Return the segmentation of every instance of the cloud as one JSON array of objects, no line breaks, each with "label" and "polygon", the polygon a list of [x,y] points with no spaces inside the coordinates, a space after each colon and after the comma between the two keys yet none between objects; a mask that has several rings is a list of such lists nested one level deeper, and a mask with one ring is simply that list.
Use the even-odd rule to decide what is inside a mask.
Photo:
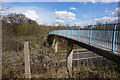
[{"label": "cloud", "polygon": [[86,3],[88,2],[84,2],[84,5],[88,4]]},{"label": "cloud", "polygon": [[64,23],[64,21],[60,19],[56,19],[58,20],[55,20],[55,22],[60,23]]},{"label": "cloud", "polygon": [[115,2],[119,2],[120,0],[57,0],[60,2],[90,2],[94,3],[98,2],[107,3]]},{"label": "cloud", "polygon": [[41,10],[40,8],[39,12],[40,11],[38,15],[37,12],[39,10],[33,11],[35,10],[29,10],[23,13],[24,15],[25,13],[25,16],[31,19],[36,21],[39,25],[54,25],[55,20],[54,22],[55,18],[54,12],[52,12],[45,10]]},{"label": "cloud", "polygon": [[76,20],[75,15],[74,13],[65,11],[56,11],[55,14],[57,19],[60,19],[66,21],[71,21]]},{"label": "cloud", "polygon": [[105,12],[105,13],[109,13],[110,12],[106,7]]},{"label": "cloud", "polygon": [[82,27],[90,25],[96,25],[97,22],[99,22],[103,24],[106,24],[106,20],[108,25],[109,24],[119,23],[118,22],[118,17],[100,17],[102,18],[97,18],[93,20],[81,21],[75,22],[75,24],[82,26]]},{"label": "cloud", "polygon": [[86,20],[88,21],[83,21],[75,22],[75,24],[82,26],[82,27],[90,25],[95,25],[96,22],[93,20]]},{"label": "cloud", "polygon": [[112,16],[116,16],[117,18],[118,14],[119,12],[120,14],[120,9],[118,8],[116,8],[115,11],[111,12],[111,13]]},{"label": "cloud", "polygon": [[35,11],[31,10],[28,11],[24,13],[23,14],[27,17],[33,20],[35,20],[39,19],[39,18]]},{"label": "cloud", "polygon": [[87,15],[83,15],[84,18],[88,18],[88,16]]},{"label": "cloud", "polygon": [[100,2],[107,3],[114,2],[118,2],[120,0],[4,0],[1,2],[93,2],[91,3]]},{"label": "cloud", "polygon": [[68,9],[72,10],[76,10],[76,8],[75,7],[71,7]]},{"label": "cloud", "polygon": [[118,17],[118,13],[120,13],[120,9],[118,8],[117,8],[113,11],[111,11],[106,8],[105,11],[106,14],[107,12],[110,16],[117,17]]},{"label": "cloud", "polygon": [[95,0],[90,1],[93,3],[95,3]]},{"label": "cloud", "polygon": [[1,2],[58,2],[58,0],[4,0]]},{"label": "cloud", "polygon": [[[115,2],[119,2],[120,0],[101,0],[102,4],[103,3],[108,3]],[[99,0],[97,0],[99,1],[101,1]]]},{"label": "cloud", "polygon": [[117,23],[118,21],[118,17],[103,17],[101,18],[94,19],[95,22],[98,22],[96,21],[103,23],[101,24],[105,24],[107,20],[108,23]]}]

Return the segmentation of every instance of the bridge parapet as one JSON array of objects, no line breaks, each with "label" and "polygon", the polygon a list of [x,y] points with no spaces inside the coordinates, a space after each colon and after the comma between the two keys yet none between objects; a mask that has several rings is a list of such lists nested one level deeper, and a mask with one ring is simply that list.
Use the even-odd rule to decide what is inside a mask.
[{"label": "bridge parapet", "polygon": [[[103,29],[94,28],[94,26],[98,26],[96,25],[94,25],[89,28],[91,29],[75,29],[71,28],[71,29],[66,28],[63,30],[58,30],[50,32],[49,34],[53,34],[61,36],[72,39],[82,42],[88,43],[90,45],[94,45],[102,48],[107,49],[112,52],[119,52],[120,54],[120,29],[115,27],[117,26],[119,25],[117,24],[110,24],[107,26],[111,25],[114,26],[114,28],[103,28],[105,29],[101,28]],[[93,30],[92,28],[93,27]]]}]

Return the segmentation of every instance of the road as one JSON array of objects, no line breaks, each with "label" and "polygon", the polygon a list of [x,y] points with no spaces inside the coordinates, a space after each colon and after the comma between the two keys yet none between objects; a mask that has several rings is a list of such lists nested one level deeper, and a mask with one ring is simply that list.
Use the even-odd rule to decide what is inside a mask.
[{"label": "road", "polygon": [[[83,65],[94,64],[99,64],[100,62],[107,61],[104,57],[101,56],[90,51],[86,51],[84,52],[74,52],[73,55],[73,64],[74,66],[80,64],[78,65],[82,65],[83,63]],[[64,60],[60,60],[62,61],[66,61],[65,58]]]}]

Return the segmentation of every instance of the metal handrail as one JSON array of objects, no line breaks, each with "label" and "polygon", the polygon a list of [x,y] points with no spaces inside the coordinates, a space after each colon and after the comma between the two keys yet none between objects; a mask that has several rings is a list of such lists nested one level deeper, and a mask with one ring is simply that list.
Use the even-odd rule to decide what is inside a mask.
[{"label": "metal handrail", "polygon": [[[113,52],[118,51],[116,52],[120,52],[120,29],[118,29],[115,27],[119,24],[120,24],[120,23],[118,23],[116,24],[106,24],[109,25],[113,25],[114,27],[114,29],[110,28],[112,29],[105,28],[107,29],[91,29],[95,26],[100,26],[98,25],[92,25],[91,24],[90,29],[73,29],[73,27],[68,27],[72,29],[68,29],[68,28],[67,26],[65,31],[65,29],[63,30],[56,30],[49,33],[50,34],[55,34],[67,37],[73,39],[77,39],[78,41],[83,40],[81,41],[86,42],[86,40],[89,44],[90,45],[94,45],[92,44],[103,47],[107,49],[109,49]],[[83,38],[84,40],[81,39]],[[84,37],[81,37],[82,36]]]}]

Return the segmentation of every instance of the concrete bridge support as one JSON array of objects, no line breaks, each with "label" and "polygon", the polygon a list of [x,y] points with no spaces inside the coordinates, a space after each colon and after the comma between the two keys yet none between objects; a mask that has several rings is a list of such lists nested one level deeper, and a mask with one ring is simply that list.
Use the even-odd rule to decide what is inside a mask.
[{"label": "concrete bridge support", "polygon": [[56,50],[55,51],[56,54],[58,51],[58,37],[55,36],[52,44],[52,49]]},{"label": "concrete bridge support", "polygon": [[73,43],[69,41],[68,40],[68,44],[67,55],[66,59],[67,61],[67,70],[70,78],[71,76],[72,78],[73,70],[72,65],[73,53]]},{"label": "concrete bridge support", "polygon": [[[72,77],[73,71],[72,65],[73,53],[73,44],[69,39],[68,41],[67,54],[66,61],[67,59],[67,71],[69,75],[69,77]],[[58,49],[59,37],[55,36],[54,35],[53,41],[51,46],[53,50],[54,48],[56,54],[58,51]]]}]

